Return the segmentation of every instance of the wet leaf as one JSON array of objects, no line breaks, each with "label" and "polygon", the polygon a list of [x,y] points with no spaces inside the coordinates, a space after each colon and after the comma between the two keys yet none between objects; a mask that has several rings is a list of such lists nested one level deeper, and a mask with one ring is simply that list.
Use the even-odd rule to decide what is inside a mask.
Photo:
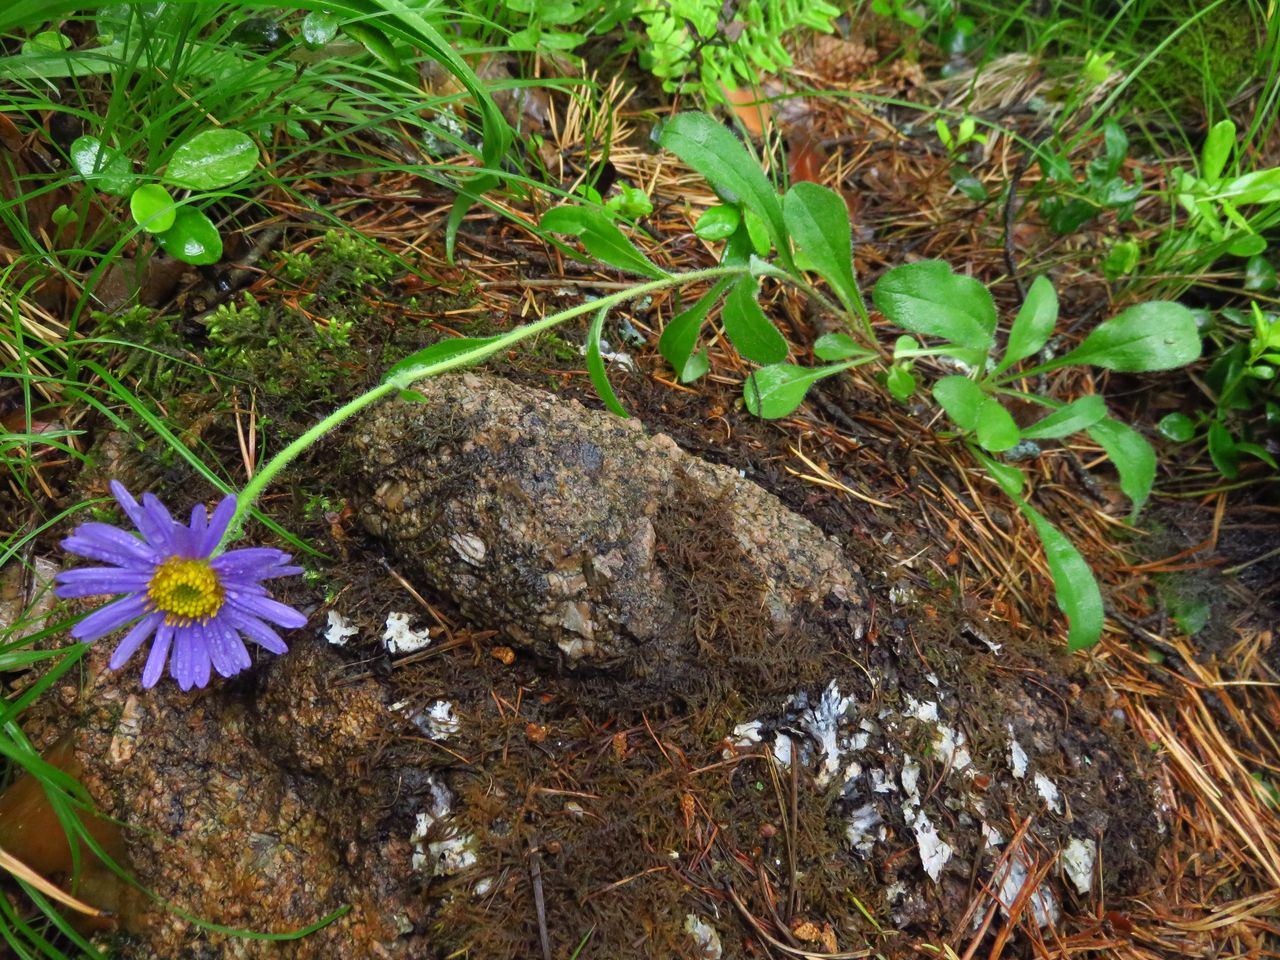
[{"label": "wet leaf", "polygon": [[657,279],[665,278],[667,274],[649,260],[603,212],[591,207],[561,206],[548,211],[541,219],[540,226],[543,230],[579,237],[587,253],[605,263],[623,271]]},{"label": "wet leaf", "polygon": [[1236,441],[1229,430],[1219,421],[1215,420],[1210,425],[1207,436],[1208,448],[1212,462],[1223,477],[1233,481],[1239,474],[1239,456]]},{"label": "wet leaf", "polygon": [[1059,304],[1052,284],[1045,276],[1038,276],[1032,283],[1027,292],[1026,297],[1011,328],[1005,354],[995,373],[999,375],[1016,363],[1034,354],[1042,348],[1052,334],[1057,322]]},{"label": "wet leaf", "polygon": [[1201,342],[1194,316],[1190,310],[1178,303],[1163,301],[1152,301],[1133,306],[1115,317],[1100,324],[1076,349],[1044,366],[1046,370],[1068,365],[1092,365],[1123,372],[1142,372],[1171,369],[1184,366],[1199,358],[1201,351]]},{"label": "wet leaf", "polygon": [[361,44],[391,73],[400,73],[403,67],[402,61],[393,43],[383,31],[364,21],[351,21],[341,25],[341,29],[345,34]]},{"label": "wet leaf", "polygon": [[992,346],[996,317],[994,302],[986,287],[974,278],[955,274],[947,263],[935,259],[895,267],[881,277],[873,291],[873,302],[888,319],[913,333],[941,338],[985,356]]},{"label": "wet leaf", "polygon": [[744,382],[743,391],[744,402],[749,413],[767,419],[777,419],[788,415],[800,406],[813,383],[846,369],[846,365],[840,365],[816,368],[808,368],[788,363],[780,363],[764,367],[753,372]]},{"label": "wet leaf", "polygon": [[1233,120],[1225,119],[1214,125],[1206,136],[1202,150],[1200,176],[1208,183],[1216,182],[1221,176],[1236,142],[1236,128]]},{"label": "wet leaf", "polygon": [[717,205],[706,210],[699,218],[694,228],[695,234],[705,240],[714,242],[727,239],[736,231],[741,220],[741,216],[737,207],[728,205]]},{"label": "wet leaf", "polygon": [[489,345],[500,339],[499,336],[480,338],[471,338],[461,337],[440,341],[405,357],[389,368],[383,376],[383,383],[402,377],[407,372],[424,368]]},{"label": "wet leaf", "polygon": [[248,136],[238,130],[224,129],[212,129],[199,132],[179,145],[170,160],[164,175],[165,181],[188,189],[211,190],[227,187],[243,179],[253,171],[259,160],[258,148]]},{"label": "wet leaf", "polygon": [[1194,421],[1188,416],[1178,412],[1173,412],[1163,417],[1157,424],[1158,431],[1169,440],[1180,443],[1189,441],[1194,437],[1195,429]]},{"label": "wet leaf", "polygon": [[858,356],[870,356],[873,352],[864,347],[847,334],[841,333],[831,333],[820,336],[813,346],[813,353],[820,359],[830,361],[836,361]]},{"label": "wet leaf", "polygon": [[76,139],[71,145],[69,154],[72,166],[83,179],[106,193],[123,196],[127,194],[132,186],[134,179],[130,163],[120,152],[93,137],[83,136]]},{"label": "wet leaf", "polygon": [[1157,463],[1155,452],[1145,437],[1128,425],[1114,419],[1105,417],[1088,428],[1089,435],[1103,448],[1119,473],[1121,489],[1132,502],[1131,519],[1135,518],[1149,497],[1154,481]]},{"label": "wet leaf", "polygon": [[1068,649],[1074,651],[1090,647],[1100,639],[1104,624],[1104,606],[1097,582],[1090,568],[1073,544],[1042,515],[1021,498],[1022,477],[1021,473],[975,450],[975,454],[998,484],[1033,525],[1045,548],[1046,558],[1055,587],[1057,604],[1069,620]]},{"label": "wet leaf", "polygon": [[1065,437],[1089,428],[1106,416],[1107,410],[1104,399],[1098,395],[1089,395],[1078,399],[1061,407],[1040,420],[1022,430],[1022,437],[1029,439],[1055,439]]},{"label": "wet leaf", "polygon": [[805,269],[813,269],[831,286],[848,312],[857,313],[861,297],[854,274],[851,233],[848,209],[843,199],[832,190],[814,183],[800,182],[793,185],[782,199],[785,223],[796,246],[798,263],[802,258]]},{"label": "wet leaf", "polygon": [[679,114],[664,124],[660,136],[661,145],[674,153],[705,178],[728,203],[739,202],[763,221],[773,246],[778,249],[780,258],[790,267],[791,262],[782,210],[777,194],[756,161],[737,138],[718,121],[703,113],[688,112]]},{"label": "wet leaf", "polygon": [[953,422],[962,430],[975,430],[977,426],[979,409],[987,398],[985,392],[974,382],[963,376],[951,375],[939,379],[933,386],[934,397]]},{"label": "wet leaf", "polygon": [[985,449],[995,452],[1002,452],[1015,446],[1022,437],[1017,424],[997,398],[988,396],[978,407],[975,430],[977,442]]},{"label": "wet leaf", "polygon": [[157,184],[145,184],[135,189],[130,198],[130,209],[133,220],[147,233],[161,233],[173,228],[178,210],[171,195],[164,187]]},{"label": "wet leaf", "polygon": [[711,310],[724,294],[732,282],[728,277],[720,280],[691,307],[681,312],[669,321],[659,339],[659,350],[676,372],[680,382],[685,383],[698,379],[710,368],[706,350],[694,353],[702,326]]},{"label": "wet leaf", "polygon": [[317,10],[309,12],[303,20],[301,27],[301,32],[305,43],[312,48],[320,48],[332,41],[336,35],[340,22],[339,17],[331,12]]},{"label": "wet leaf", "polygon": [[195,265],[211,265],[221,259],[223,248],[221,238],[215,226],[205,214],[185,206],[176,211],[174,224],[169,230],[156,235],[157,242],[171,257]]}]

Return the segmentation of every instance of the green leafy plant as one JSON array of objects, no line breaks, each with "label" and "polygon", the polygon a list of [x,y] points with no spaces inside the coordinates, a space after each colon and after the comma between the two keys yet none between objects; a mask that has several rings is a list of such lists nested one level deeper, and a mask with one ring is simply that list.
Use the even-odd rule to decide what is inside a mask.
[{"label": "green leafy plant", "polygon": [[[1156,253],[1155,262],[1158,270],[1169,270],[1195,274],[1206,269],[1222,254],[1251,259],[1255,272],[1263,268],[1264,261],[1252,261],[1267,250],[1266,232],[1280,223],[1280,167],[1242,172],[1235,123],[1228,119],[1215,124],[1209,131],[1202,147],[1198,171],[1194,173],[1176,167],[1171,175],[1171,194],[1187,216],[1184,223],[1171,223]],[[1266,285],[1266,281],[1254,278],[1255,287]]]},{"label": "green leafy plant", "polygon": [[[159,247],[178,260],[197,265],[213,264],[222,258],[223,244],[216,226],[202,210],[213,198],[206,192],[225,190],[249,176],[258,164],[259,152],[252,139],[238,130],[213,128],[199,131],[176,145],[161,172],[135,176],[132,163],[124,154],[93,136],[80,136],[69,146],[70,163],[83,182],[105,193],[127,199],[132,220],[140,230],[153,236]],[[170,188],[186,195],[176,200]]]},{"label": "green leafy plant", "polygon": [[[1140,432],[1109,416],[1103,397],[1090,394],[1064,404],[1018,387],[1030,378],[1069,366],[1094,366],[1121,372],[1147,372],[1181,367],[1199,358],[1201,345],[1193,313],[1172,301],[1141,303],[1100,324],[1073,351],[1029,365],[1025,364],[1044,348],[1056,325],[1059,303],[1047,278],[1036,278],[1011,326],[1003,356],[995,358],[997,315],[991,295],[979,281],[957,274],[941,261],[925,261],[892,269],[877,282],[873,300],[887,319],[915,334],[943,341],[935,347],[897,349],[896,356],[947,355],[970,369],[970,373],[946,375],[933,383],[931,393],[957,428],[959,437],[1034,527],[1044,544],[1059,603],[1070,619],[1069,647],[1077,650],[1096,641],[1101,632],[1103,609],[1097,584],[1075,547],[1023,497],[1023,472],[995,458],[1029,441],[1059,440],[1084,431],[1107,453],[1119,472],[1121,488],[1130,499],[1135,517],[1149,495],[1156,471],[1156,453]],[[1010,402],[1030,403],[1045,409],[1045,415],[1024,426],[1010,413]]]},{"label": "green leafy plant", "polygon": [[804,26],[828,34],[841,10],[823,0],[748,0],[727,6],[717,0],[636,0],[635,16],[644,24],[649,42],[641,48],[642,64],[661,80],[667,92],[698,92],[710,102],[724,102],[723,89],[735,91],[740,83],[757,84],[761,75],[792,67],[792,59],[780,41],[788,33]]},{"label": "green leafy plant", "polygon": [[1042,191],[1048,193],[1040,200],[1040,212],[1051,230],[1060,235],[1071,234],[1105,210],[1115,210],[1120,221],[1131,218],[1135,201],[1141,192],[1141,184],[1126,182],[1121,173],[1129,148],[1128,138],[1121,126],[1112,119],[1103,124],[1103,155],[1087,163],[1084,179],[1078,182],[1064,150],[1053,143],[1042,145],[1038,152],[1041,169],[1044,177]]},{"label": "green leafy plant", "polygon": [[[1263,312],[1255,302],[1249,316],[1231,308],[1222,311],[1223,322],[1209,332],[1210,338],[1224,345],[1204,375],[1204,383],[1211,392],[1212,409],[1193,416],[1180,412],[1169,413],[1159,421],[1158,430],[1169,440],[1182,444],[1200,438],[1205,441],[1214,466],[1225,479],[1234,480],[1239,476],[1242,456],[1250,456],[1266,464],[1273,470],[1279,469],[1276,459],[1260,441],[1259,431],[1274,431],[1280,428],[1280,398],[1276,390],[1277,371],[1280,367],[1280,314]],[[1242,328],[1250,330],[1248,341],[1243,340],[1236,331]]]},{"label": "green leafy plant", "polygon": [[[1131,373],[1173,369],[1198,359],[1202,347],[1194,314],[1178,303],[1157,301],[1138,304],[1097,326],[1077,347],[1064,354],[1035,361],[1055,331],[1058,300],[1049,280],[1037,277],[1011,326],[1003,352],[997,350],[998,315],[990,292],[979,280],[956,273],[942,261],[923,261],[894,268],[881,277],[873,291],[874,304],[887,319],[911,334],[899,337],[890,359],[881,352],[853,271],[852,234],[846,206],[838,194],[814,183],[796,183],[780,198],[747,150],[725,127],[703,114],[680,114],[664,126],[659,141],[705,177],[724,201],[701,216],[695,229],[703,238],[723,239],[722,265],[746,264],[751,276],[721,280],[693,305],[670,319],[658,346],[683,381],[697,378],[709,368],[705,350],[698,351],[699,333],[722,297],[721,321],[725,336],[744,358],[761,365],[744,380],[743,403],[754,414],[772,419],[793,413],[814,383],[859,365],[881,363],[887,388],[898,399],[907,399],[918,389],[918,360],[943,357],[963,371],[936,379],[930,393],[954,424],[956,436],[1030,522],[1044,544],[1059,603],[1070,621],[1068,645],[1077,650],[1098,641],[1103,627],[1103,605],[1098,585],[1079,551],[1024,497],[1024,472],[998,458],[1018,447],[1086,432],[1113,460],[1135,515],[1150,495],[1157,456],[1139,432],[1109,415],[1104,399],[1091,395],[1063,403],[1024,388],[1031,378],[1075,364]],[[758,281],[766,277],[804,288],[830,311],[849,320],[849,333],[830,333],[813,344],[813,355],[826,365],[809,367],[787,361],[789,345],[758,305]],[[1012,403],[1042,408],[1045,415],[1023,425],[1010,412]],[[805,274],[816,273],[834,294],[834,302],[810,283]]]}]

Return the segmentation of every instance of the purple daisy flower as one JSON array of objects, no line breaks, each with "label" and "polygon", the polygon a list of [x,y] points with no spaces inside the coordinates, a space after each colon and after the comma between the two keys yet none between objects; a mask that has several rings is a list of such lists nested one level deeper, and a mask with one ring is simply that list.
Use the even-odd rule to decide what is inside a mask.
[{"label": "purple daisy flower", "polygon": [[260,580],[301,573],[303,568],[289,565],[290,554],[272,548],[244,548],[213,555],[235,513],[236,497],[226,496],[209,517],[203,504],[194,507],[188,527],[176,522],[155,495],[144,493],[141,506],[117,481],[110,484],[113,495],[141,534],[141,538],[107,523],[84,522],[61,544],[66,551],[112,566],[78,568],[57,574],[56,594],[64,599],[106,594],[126,594],[86,616],[71,632],[74,638],[88,643],[133,624],[110,658],[110,669],[120,669],[149,638],[154,637],[142,676],[142,687],[155,686],[168,659],[171,673],[183,691],[206,685],[213,669],[226,678],[252,665],[242,634],[273,653],[284,654],[288,647],[269,623],[286,628],[300,628],[307,620],[300,612],[271,598]]}]

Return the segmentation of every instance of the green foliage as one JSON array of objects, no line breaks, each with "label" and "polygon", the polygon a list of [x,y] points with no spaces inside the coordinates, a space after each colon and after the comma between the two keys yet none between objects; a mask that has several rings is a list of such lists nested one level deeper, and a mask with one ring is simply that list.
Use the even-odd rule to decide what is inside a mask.
[{"label": "green foliage", "polygon": [[1052,231],[1060,235],[1074,233],[1104,210],[1114,210],[1119,221],[1131,219],[1135,202],[1141,191],[1141,184],[1126,182],[1121,173],[1129,148],[1128,138],[1121,126],[1112,119],[1103,123],[1103,154],[1087,163],[1084,180],[1078,182],[1061,145],[1048,143],[1038,148],[1039,160],[1043,175],[1041,193],[1048,193],[1040,200],[1040,212]]},{"label": "green foliage", "polygon": [[[1254,302],[1250,315],[1234,309],[1223,309],[1220,322],[1209,331],[1209,338],[1221,347],[1202,380],[1212,396],[1212,408],[1192,416],[1179,412],[1168,414],[1157,424],[1161,434],[1174,443],[1187,443],[1200,438],[1206,445],[1214,466],[1225,479],[1234,480],[1239,476],[1242,458],[1249,457],[1264,463],[1273,470],[1279,469],[1276,459],[1262,442],[1262,434],[1280,429],[1280,394],[1277,390],[1277,372],[1280,368],[1280,314],[1264,312]],[[1243,329],[1249,331],[1247,340],[1240,334]]]},{"label": "green foliage", "polygon": [[1265,233],[1280,223],[1280,167],[1241,172],[1235,123],[1225,119],[1212,127],[1203,144],[1197,174],[1176,167],[1171,175],[1173,197],[1186,214],[1185,223],[1171,223],[1154,257],[1159,269],[1195,274],[1205,271],[1223,254],[1249,259],[1253,266],[1252,282],[1255,288],[1268,286],[1267,262],[1251,260],[1267,251]]},{"label": "green foliage", "polygon": [[[1019,388],[1034,376],[1076,364],[1134,373],[1173,369],[1195,361],[1202,348],[1194,314],[1176,302],[1156,301],[1137,304],[1095,327],[1074,350],[1034,363],[1056,328],[1059,302],[1049,280],[1036,278],[1010,328],[1004,352],[997,350],[998,317],[993,296],[979,280],[957,273],[942,261],[920,261],[891,269],[876,282],[872,300],[886,319],[912,334],[898,338],[883,374],[887,390],[902,401],[918,390],[917,359],[945,355],[966,373],[943,376],[932,385],[932,396],[958,430],[956,434],[1031,523],[1042,540],[1060,604],[1070,622],[1069,645],[1076,650],[1098,641],[1103,623],[1101,594],[1087,565],[1067,538],[1025,500],[1021,471],[996,457],[1035,442],[1087,433],[1111,458],[1136,515],[1149,496],[1155,475],[1156,455],[1142,434],[1109,416],[1103,398],[1085,395],[1066,404]],[[843,200],[834,191],[800,182],[779,199],[742,144],[721,125],[700,114],[681,114],[668,122],[660,142],[707,178],[724,203],[699,219],[698,233],[726,239],[721,263],[747,263],[754,277],[772,277],[808,290],[862,333],[862,343],[845,333],[827,335],[814,344],[813,354],[827,366],[806,367],[786,361],[788,344],[759,307],[755,279],[718,284],[695,305],[672,319],[659,342],[663,353],[684,380],[706,371],[705,353],[697,354],[698,332],[723,294],[721,320],[726,336],[744,358],[762,365],[744,381],[743,403],[750,412],[773,419],[793,413],[814,383],[856,366],[883,361],[853,272],[851,229]],[[1104,130],[1107,155],[1092,166],[1092,176],[1115,193],[1119,169],[1128,145],[1118,125]],[[1010,411],[1013,404],[1043,407],[1044,416],[1024,425]],[[839,307],[810,286],[802,271],[815,273],[835,292]],[[773,252],[778,265],[763,259]]]},{"label": "green foliage", "polygon": [[829,33],[842,10],[822,0],[749,0],[726,6],[718,0],[636,0],[635,16],[643,23],[649,40],[641,49],[643,65],[659,78],[668,92],[698,92],[710,103],[724,102],[722,88],[733,92],[743,82],[754,86],[762,74],[775,73],[792,66],[792,60],[780,40],[788,33],[802,27]]}]

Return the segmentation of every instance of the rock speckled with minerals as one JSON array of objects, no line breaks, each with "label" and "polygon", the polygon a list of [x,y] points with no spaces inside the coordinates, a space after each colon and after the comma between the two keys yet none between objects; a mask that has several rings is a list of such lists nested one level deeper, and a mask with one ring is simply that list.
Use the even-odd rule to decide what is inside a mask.
[{"label": "rock speckled with minerals", "polygon": [[858,578],[837,543],[736,471],[691,457],[665,435],[647,435],[640,424],[489,376],[466,374],[422,382],[416,388],[426,402],[389,401],[357,428],[352,442],[371,491],[360,513],[366,528],[391,544],[406,573],[453,598],[470,619],[500,629],[513,644],[574,670],[605,674],[616,683],[610,690],[634,705],[719,687],[725,674],[748,673],[759,693],[779,693],[816,679],[830,635],[844,635],[853,647],[864,633],[866,603]]}]

